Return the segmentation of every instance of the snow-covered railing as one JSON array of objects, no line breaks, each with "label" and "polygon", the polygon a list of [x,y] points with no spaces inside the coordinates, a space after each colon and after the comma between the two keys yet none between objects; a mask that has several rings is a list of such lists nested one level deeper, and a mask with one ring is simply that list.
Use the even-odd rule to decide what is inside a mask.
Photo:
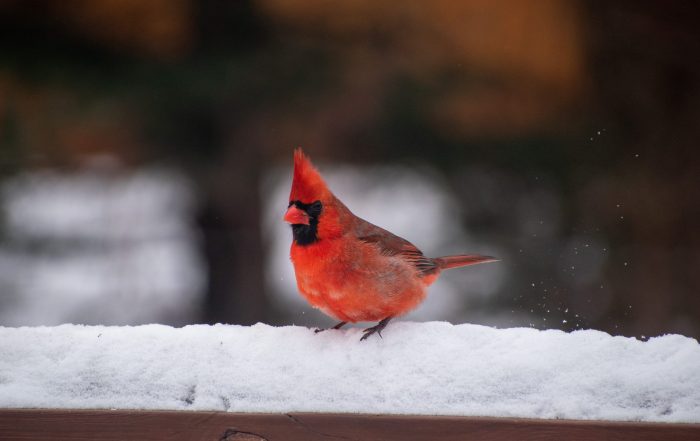
[{"label": "snow-covered railing", "polygon": [[181,328],[153,325],[134,327],[65,326],[26,328],[0,328],[0,439],[201,439],[224,440],[263,439],[402,439],[461,439],[468,432],[472,439],[700,439],[700,346],[696,340],[674,334],[643,341],[592,331],[563,332],[528,329],[496,329],[483,326],[396,322],[387,327],[382,337],[360,342],[360,328],[316,334],[304,327],[238,326],[190,326]]}]

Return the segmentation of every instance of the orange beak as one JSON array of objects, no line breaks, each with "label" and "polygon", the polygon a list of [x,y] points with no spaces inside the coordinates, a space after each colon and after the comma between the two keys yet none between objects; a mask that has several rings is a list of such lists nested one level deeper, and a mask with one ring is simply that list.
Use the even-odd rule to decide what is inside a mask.
[{"label": "orange beak", "polygon": [[287,209],[287,210],[284,216],[283,220],[287,222],[292,225],[297,224],[309,225],[309,218],[308,214],[304,211],[298,208],[294,204]]}]

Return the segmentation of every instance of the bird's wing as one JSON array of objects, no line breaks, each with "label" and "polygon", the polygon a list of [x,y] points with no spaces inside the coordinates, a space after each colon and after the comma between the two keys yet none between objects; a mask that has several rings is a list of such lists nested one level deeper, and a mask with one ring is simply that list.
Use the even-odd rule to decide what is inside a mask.
[{"label": "bird's wing", "polygon": [[432,259],[423,255],[419,249],[406,240],[390,232],[363,220],[357,219],[361,221],[356,226],[355,231],[359,240],[368,243],[372,243],[378,246],[382,254],[388,256],[398,256],[415,266],[422,275],[428,275],[434,273],[438,268],[436,262]]}]

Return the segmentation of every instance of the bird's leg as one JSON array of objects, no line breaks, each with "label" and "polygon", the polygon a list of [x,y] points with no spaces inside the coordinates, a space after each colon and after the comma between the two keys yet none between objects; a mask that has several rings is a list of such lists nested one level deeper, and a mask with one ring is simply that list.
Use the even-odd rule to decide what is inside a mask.
[{"label": "bird's leg", "polygon": [[[327,328],[336,330],[339,329],[347,323],[346,321],[342,321],[340,322],[331,328]],[[322,328],[318,328],[313,332],[318,333],[327,330],[327,329]]]},{"label": "bird's leg", "polygon": [[363,331],[364,335],[359,339],[362,341],[368,338],[371,334],[377,333],[381,337],[381,331],[386,327],[389,321],[394,317],[390,316],[385,318],[378,322],[378,324],[372,327],[368,328]]}]

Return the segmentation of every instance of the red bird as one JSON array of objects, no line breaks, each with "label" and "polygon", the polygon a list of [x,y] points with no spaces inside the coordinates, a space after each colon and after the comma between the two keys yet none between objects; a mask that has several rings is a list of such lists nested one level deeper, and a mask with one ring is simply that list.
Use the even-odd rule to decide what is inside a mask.
[{"label": "red bird", "polygon": [[294,173],[288,208],[283,219],[292,226],[291,259],[294,265],[298,289],[311,305],[341,321],[332,329],[339,329],[348,322],[379,321],[377,325],[364,330],[363,340],[375,333],[380,333],[391,319],[409,312],[420,304],[426,296],[426,288],[433,283],[444,269],[497,261],[492,257],[473,254],[429,258],[409,242],[354,215],[328,188],[321,176],[301,150],[297,149],[294,154]]}]

